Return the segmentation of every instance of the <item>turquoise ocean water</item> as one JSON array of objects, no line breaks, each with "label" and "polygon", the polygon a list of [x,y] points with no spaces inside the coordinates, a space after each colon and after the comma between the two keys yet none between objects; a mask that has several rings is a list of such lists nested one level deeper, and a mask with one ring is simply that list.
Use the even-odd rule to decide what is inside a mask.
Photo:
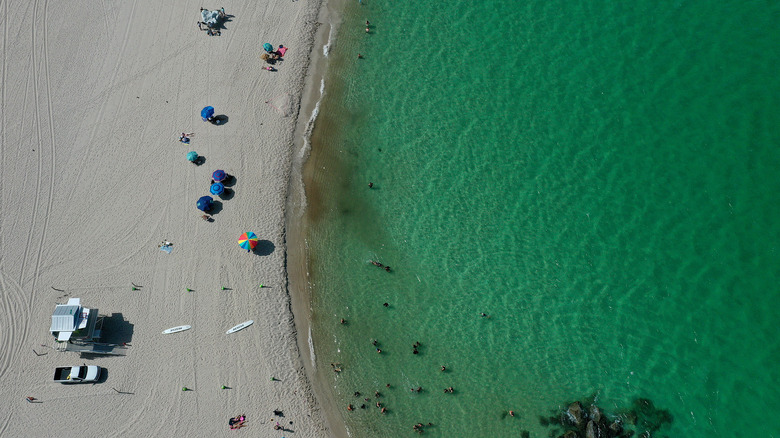
[{"label": "turquoise ocean water", "polygon": [[[608,414],[618,413],[639,396],[670,412],[674,420],[658,432],[669,437],[779,437],[780,323],[780,202],[780,78],[780,2],[636,2],[490,1],[367,1],[348,3],[330,53],[325,95],[314,132],[307,184],[309,261],[316,359],[352,437],[392,437],[413,435],[413,424],[433,422],[424,435],[446,437],[548,435],[552,429],[538,420],[573,401],[594,398]],[[388,411],[384,416],[374,405],[376,389]],[[393,267],[390,274],[370,264],[371,259]],[[341,363],[342,373],[333,373],[327,363]],[[411,345],[422,343],[416,356]]]}]

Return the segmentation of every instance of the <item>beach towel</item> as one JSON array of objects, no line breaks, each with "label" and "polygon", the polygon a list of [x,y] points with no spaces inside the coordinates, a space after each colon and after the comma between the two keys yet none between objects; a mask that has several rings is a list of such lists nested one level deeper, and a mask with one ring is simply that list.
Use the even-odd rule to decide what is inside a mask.
[{"label": "beach towel", "polygon": [[213,11],[205,10],[205,9],[201,11],[202,21],[208,25],[210,27],[217,24],[217,21],[219,16],[219,12],[217,11]]},{"label": "beach towel", "polygon": [[284,56],[288,48],[283,46],[280,46],[277,51],[277,52],[279,55],[280,56]]},{"label": "beach towel", "polygon": [[169,254],[170,254],[173,248],[171,247],[173,246],[160,246],[160,250],[165,252]]}]

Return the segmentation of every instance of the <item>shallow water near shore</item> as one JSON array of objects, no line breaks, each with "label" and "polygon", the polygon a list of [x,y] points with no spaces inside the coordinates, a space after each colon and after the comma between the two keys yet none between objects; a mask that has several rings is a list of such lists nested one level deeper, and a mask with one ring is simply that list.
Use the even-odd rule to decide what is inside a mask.
[{"label": "shallow water near shore", "polygon": [[[780,7],[751,2],[708,5],[645,2],[601,7],[561,2],[492,2],[414,3],[369,1],[349,4],[331,51],[326,91],[313,137],[307,182],[307,240],[314,343],[320,374],[329,382],[352,437],[395,437],[413,433],[412,424],[432,422],[424,434],[441,437],[547,435],[553,429],[538,422],[572,400],[593,397],[609,416],[629,407],[635,398],[645,397],[674,417],[658,431],[667,436],[779,436],[775,382],[780,379],[778,271],[780,134],[778,37],[773,20]],[[372,259],[392,268],[389,273],[371,264]],[[378,400],[388,409],[383,416],[374,405]],[[341,373],[331,372],[329,363],[340,364]]]}]

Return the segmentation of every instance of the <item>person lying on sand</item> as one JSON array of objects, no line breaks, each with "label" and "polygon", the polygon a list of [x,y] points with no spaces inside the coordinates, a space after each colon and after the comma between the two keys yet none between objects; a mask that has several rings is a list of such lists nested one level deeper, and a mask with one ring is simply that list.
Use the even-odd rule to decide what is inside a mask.
[{"label": "person lying on sand", "polygon": [[238,416],[230,419],[229,421],[229,425],[231,429],[237,429],[242,427],[245,426],[245,422],[246,418],[245,415],[240,415]]}]

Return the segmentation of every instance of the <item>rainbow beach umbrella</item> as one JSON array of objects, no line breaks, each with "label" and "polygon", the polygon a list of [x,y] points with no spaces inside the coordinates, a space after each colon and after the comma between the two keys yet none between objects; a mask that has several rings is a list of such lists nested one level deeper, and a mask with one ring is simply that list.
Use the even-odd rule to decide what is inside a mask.
[{"label": "rainbow beach umbrella", "polygon": [[245,232],[239,237],[238,242],[240,247],[250,252],[258,245],[259,239],[255,233],[251,232]]}]

